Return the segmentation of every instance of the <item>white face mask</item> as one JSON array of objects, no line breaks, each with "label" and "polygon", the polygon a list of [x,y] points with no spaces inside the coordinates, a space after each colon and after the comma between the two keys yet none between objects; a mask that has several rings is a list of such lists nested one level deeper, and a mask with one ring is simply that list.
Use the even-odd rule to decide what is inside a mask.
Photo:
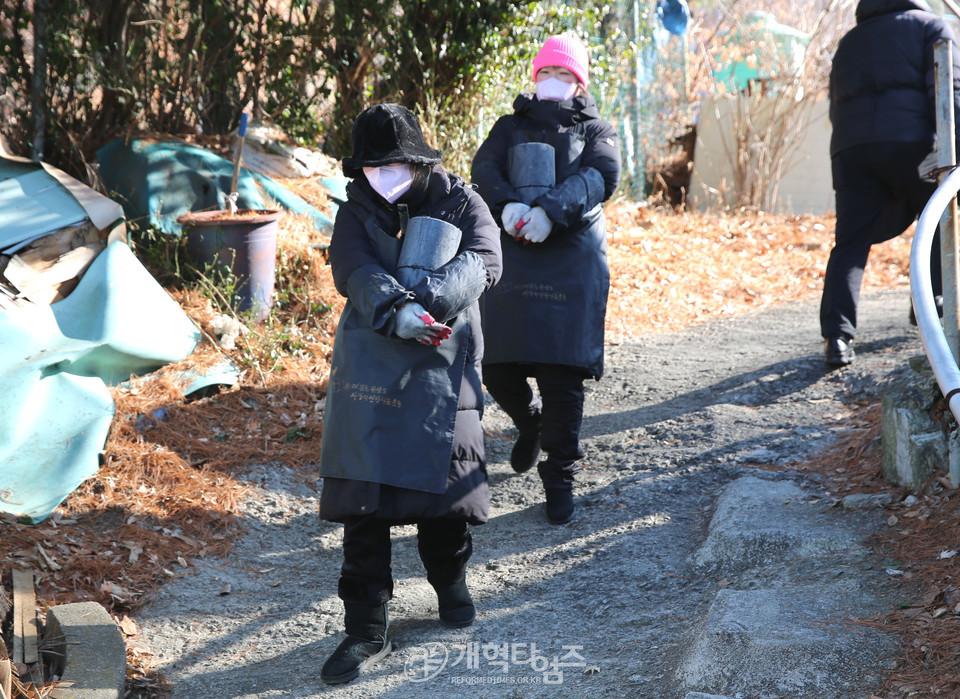
[{"label": "white face mask", "polygon": [[413,168],[408,164],[402,163],[396,163],[378,167],[363,167],[363,171],[372,188],[389,202],[393,203],[406,192],[410,189],[414,178]]},{"label": "white face mask", "polygon": [[542,101],[566,101],[572,99],[576,93],[578,85],[577,83],[568,83],[554,77],[536,82],[536,94],[538,99]]}]

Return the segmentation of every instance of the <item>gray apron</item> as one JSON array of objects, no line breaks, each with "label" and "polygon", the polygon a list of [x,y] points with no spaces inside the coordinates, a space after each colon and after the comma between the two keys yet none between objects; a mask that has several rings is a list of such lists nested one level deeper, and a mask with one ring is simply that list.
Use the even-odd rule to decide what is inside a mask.
[{"label": "gray apron", "polygon": [[[418,342],[376,333],[348,299],[337,328],[326,402],[320,470],[320,476],[371,482],[432,493],[445,493],[449,474],[459,396],[471,328],[463,315],[449,323],[453,334],[438,347],[426,346]],[[368,232],[377,244],[381,265],[396,276],[402,241],[380,231]]]}]

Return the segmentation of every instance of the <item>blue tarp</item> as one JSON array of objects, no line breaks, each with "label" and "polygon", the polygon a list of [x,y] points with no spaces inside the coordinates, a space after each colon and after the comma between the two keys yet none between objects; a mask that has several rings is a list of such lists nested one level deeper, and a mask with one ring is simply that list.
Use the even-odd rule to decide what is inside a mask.
[{"label": "blue tarp", "polygon": [[188,357],[200,339],[200,331],[143,266],[124,242],[115,240],[93,262],[69,297],[50,306],[16,307],[0,314],[0,381],[4,387],[4,399],[0,404],[0,510],[37,521],[45,519],[64,498],[99,467],[98,455],[102,451],[115,410],[107,386]]},{"label": "blue tarp", "polygon": [[[166,233],[180,235],[182,226],[175,219],[181,214],[191,211],[227,209],[234,168],[232,162],[192,144],[176,141],[141,140],[114,140],[96,151],[102,178],[109,192],[122,203],[128,220],[145,222]],[[270,178],[241,167],[237,183],[238,208],[266,209],[260,190],[287,210],[310,217],[318,231],[330,233],[333,221],[307,202]]]}]

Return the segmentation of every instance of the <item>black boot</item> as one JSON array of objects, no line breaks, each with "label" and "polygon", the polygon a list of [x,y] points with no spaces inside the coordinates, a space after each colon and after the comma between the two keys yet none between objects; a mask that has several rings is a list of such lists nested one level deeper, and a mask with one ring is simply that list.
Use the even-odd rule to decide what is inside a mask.
[{"label": "black boot", "polygon": [[529,423],[520,428],[518,438],[512,449],[510,463],[513,470],[519,474],[525,473],[538,463],[541,449],[541,424],[540,413],[531,416]]},{"label": "black boot", "polygon": [[546,498],[546,512],[547,518],[550,523],[559,525],[569,522],[573,517],[575,511],[575,507],[572,490],[568,489],[561,489],[549,488],[545,490]]},{"label": "black boot", "polygon": [[347,636],[325,662],[321,671],[321,680],[328,684],[339,684],[349,682],[358,677],[362,671],[390,653],[392,645],[387,636],[388,616],[386,603],[376,605],[345,602],[345,628]]},{"label": "black boot", "polygon": [[449,628],[461,628],[469,626],[473,623],[476,617],[476,609],[464,579],[450,586],[436,589],[438,599],[439,617],[442,624]]}]

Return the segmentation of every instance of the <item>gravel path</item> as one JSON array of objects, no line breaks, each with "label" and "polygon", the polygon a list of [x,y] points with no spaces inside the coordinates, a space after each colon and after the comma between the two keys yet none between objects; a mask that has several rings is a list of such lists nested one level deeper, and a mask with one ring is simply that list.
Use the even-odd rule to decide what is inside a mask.
[{"label": "gravel path", "polygon": [[[280,464],[263,465],[250,479],[263,491],[246,505],[248,532],[228,558],[191,561],[191,571],[165,587],[137,617],[141,632],[138,643],[154,654],[161,672],[174,683],[176,698],[344,697],[557,696],[684,698],[694,688],[677,671],[721,588],[751,589],[774,576],[817,582],[828,576],[817,564],[787,556],[758,570],[715,571],[694,565],[693,558],[705,540],[716,503],[725,486],[747,474],[800,484],[812,494],[811,502],[831,500],[788,467],[830,444],[848,414],[844,399],[878,397],[884,381],[921,349],[916,330],[907,324],[908,291],[900,289],[863,295],[857,361],[844,370],[830,371],[823,365],[815,301],[791,302],[763,311],[698,325],[681,332],[630,339],[607,348],[607,376],[589,384],[583,438],[587,453],[576,491],[579,515],[568,526],[549,526],[542,512],[542,493],[535,471],[519,477],[506,464],[515,432],[494,404],[485,415],[492,499],[491,522],[474,530],[475,553],[467,576],[479,610],[475,625],[460,631],[442,629],[436,621],[435,599],[423,576],[411,526],[394,530],[395,599],[391,604],[391,634],[399,649],[353,683],[334,689],[319,682],[320,666],[342,638],[342,609],[335,592],[340,560],[340,527],[317,519],[318,484],[304,484]],[[851,555],[849,566],[858,587],[887,600],[886,583],[875,575],[890,563]],[[828,515],[861,538],[881,524],[878,512],[845,513],[834,507]],[[878,676],[868,673],[851,681],[849,696],[868,696]]]}]

